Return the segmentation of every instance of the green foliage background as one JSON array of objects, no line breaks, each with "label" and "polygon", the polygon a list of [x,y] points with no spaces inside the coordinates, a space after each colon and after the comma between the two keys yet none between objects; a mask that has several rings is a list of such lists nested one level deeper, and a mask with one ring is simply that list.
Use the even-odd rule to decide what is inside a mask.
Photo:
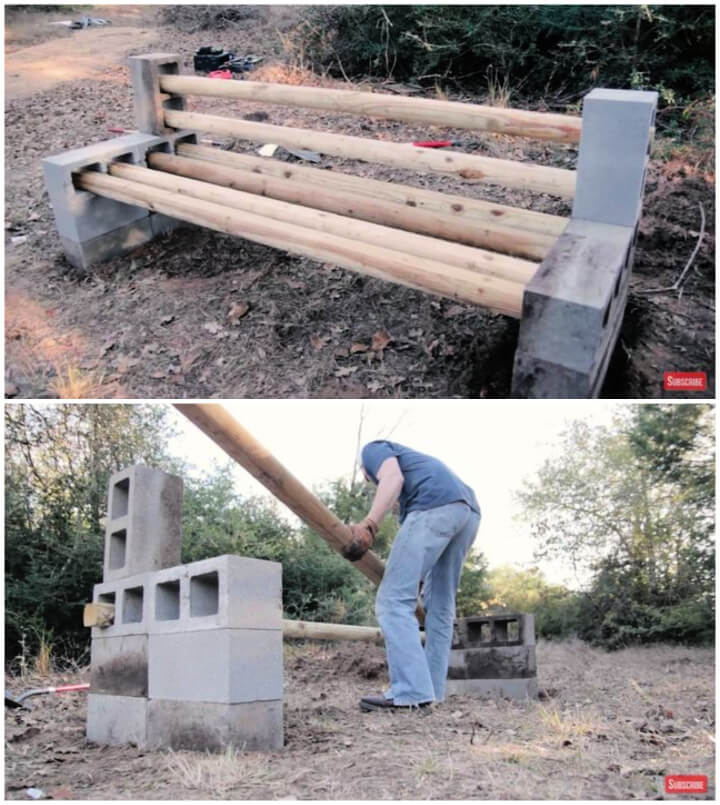
[{"label": "green foliage background", "polygon": [[522,98],[567,104],[574,102],[595,86],[660,90],[665,105],[682,107],[715,91],[715,8],[710,5],[527,5],[424,5],[384,6],[310,6],[294,38],[295,48],[313,68],[352,78],[366,77],[456,85],[502,88]]}]

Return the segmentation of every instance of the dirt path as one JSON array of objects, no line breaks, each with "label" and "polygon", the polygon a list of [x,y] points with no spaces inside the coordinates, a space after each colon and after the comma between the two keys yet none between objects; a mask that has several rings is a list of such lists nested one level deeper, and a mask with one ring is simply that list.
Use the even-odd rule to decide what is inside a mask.
[{"label": "dirt path", "polygon": [[[381,691],[387,679],[383,651],[376,646],[285,645],[285,748],[273,753],[228,752],[209,756],[196,751],[149,752],[140,747],[102,747],[85,743],[85,693],[33,698],[33,711],[6,710],[6,798],[27,801],[26,788],[40,788],[55,799],[265,800],[270,799],[349,800],[381,799],[518,800],[662,799],[664,774],[706,774],[711,785],[707,799],[714,799],[714,656],[711,649],[655,646],[606,653],[577,642],[540,643],[537,648],[539,682],[545,698],[535,701],[484,700],[474,697],[454,697],[428,715],[359,713],[359,696]],[[5,680],[12,692],[49,683],[41,679]],[[84,681],[86,676],[70,675],[62,681]]]},{"label": "dirt path", "polygon": [[110,67],[123,64],[129,50],[140,47],[152,50],[158,34],[153,30],[143,30],[138,28],[110,26],[74,31],[71,39],[63,39],[61,47],[56,39],[6,54],[5,63],[5,85],[6,99],[11,100],[50,90],[62,82],[84,79],[100,80]]},{"label": "dirt path", "polygon": [[[98,397],[489,397],[508,397],[518,327],[514,320],[213,232],[186,227],[125,257],[80,273],[65,263],[42,181],[41,161],[44,156],[109,138],[109,127],[134,125],[125,57],[151,48],[181,54],[183,72],[191,72],[193,50],[208,42],[266,55],[265,66],[255,77],[284,82],[329,82],[288,66],[281,34],[297,23],[297,8],[263,7],[229,29],[187,33],[157,22],[154,7],[132,7],[118,15],[113,28],[82,31],[43,42],[32,41],[7,55],[10,90],[6,102],[6,290],[7,296],[6,381],[14,397],[53,396],[89,391]],[[715,327],[714,302],[714,175],[686,158],[651,162],[642,226],[624,325],[602,394],[609,397],[672,397],[661,389],[664,371],[707,371],[710,388],[696,397],[714,397]],[[196,111],[243,116],[262,110],[268,122],[399,141],[428,139],[423,126],[210,99],[191,99]],[[322,167],[564,215],[569,205],[550,197],[325,157]],[[565,167],[575,166],[575,150],[497,137],[478,147],[478,153]],[[682,292],[645,295],[645,290],[673,284],[693,250],[699,231],[699,203],[708,219],[705,235]],[[49,355],[38,335],[49,326],[58,346]],[[436,129],[431,136],[456,140],[463,133]],[[239,320],[228,315],[237,302],[250,310]],[[383,351],[371,350],[374,335],[390,340]],[[43,326],[27,325],[30,309]],[[110,7],[98,7],[97,15],[111,17]],[[250,150],[250,143],[236,143],[236,150]]]}]

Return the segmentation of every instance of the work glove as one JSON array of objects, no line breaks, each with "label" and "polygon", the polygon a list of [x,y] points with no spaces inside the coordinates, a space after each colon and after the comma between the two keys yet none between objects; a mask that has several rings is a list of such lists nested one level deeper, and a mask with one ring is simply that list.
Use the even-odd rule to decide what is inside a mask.
[{"label": "work glove", "polygon": [[367,517],[360,522],[349,526],[353,540],[344,548],[342,555],[350,561],[355,562],[360,560],[372,546],[379,526],[371,518]]}]

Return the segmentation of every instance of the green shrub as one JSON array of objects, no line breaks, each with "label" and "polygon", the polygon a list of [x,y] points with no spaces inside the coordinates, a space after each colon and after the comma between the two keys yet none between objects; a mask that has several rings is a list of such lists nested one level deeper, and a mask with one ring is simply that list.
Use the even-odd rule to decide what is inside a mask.
[{"label": "green shrub", "polygon": [[437,82],[481,88],[506,97],[509,91],[530,101],[540,100],[573,103],[594,86],[653,89],[661,92],[664,107],[684,107],[696,98],[714,93],[714,6],[594,6],[590,5],[472,6],[311,6],[294,35],[295,49],[317,69],[341,76]]}]

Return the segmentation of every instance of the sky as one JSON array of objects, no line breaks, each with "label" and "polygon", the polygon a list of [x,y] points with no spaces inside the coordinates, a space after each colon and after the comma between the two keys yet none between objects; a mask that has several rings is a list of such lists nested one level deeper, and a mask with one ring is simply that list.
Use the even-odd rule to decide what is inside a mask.
[{"label": "sky", "polygon": [[[559,435],[569,422],[577,419],[596,424],[608,424],[619,405],[597,401],[533,401],[532,406],[521,400],[380,401],[332,400],[252,400],[224,403],[224,407],[295,476],[310,490],[342,476],[349,478],[357,461],[358,429],[362,418],[362,443],[384,437],[438,457],[475,490],[482,510],[482,521],[475,547],[485,554],[491,568],[507,563],[523,569],[534,565],[533,544],[527,526],[518,521],[513,495],[525,478],[532,478],[545,459],[557,451]],[[203,472],[212,468],[214,462],[224,465],[229,460],[224,452],[174,408],[171,415],[181,435],[169,445],[170,451]],[[237,464],[234,473],[237,490],[243,494],[273,498],[269,491]],[[579,581],[564,564],[557,562],[537,562],[549,580],[577,588]],[[297,518],[279,501],[279,510],[294,524]]]}]

